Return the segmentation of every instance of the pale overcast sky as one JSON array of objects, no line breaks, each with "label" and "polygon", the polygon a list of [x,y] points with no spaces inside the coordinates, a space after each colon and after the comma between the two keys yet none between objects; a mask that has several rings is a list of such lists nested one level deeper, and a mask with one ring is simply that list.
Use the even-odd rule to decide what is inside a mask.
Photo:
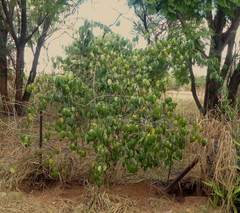
[{"label": "pale overcast sky", "polygon": [[[52,73],[52,65],[51,58],[59,55],[64,57],[64,48],[72,43],[73,39],[72,37],[73,35],[83,23],[85,19],[96,21],[100,22],[108,26],[114,23],[120,12],[124,17],[120,18],[120,26],[112,26],[111,29],[115,32],[120,34],[126,38],[131,39],[136,36],[132,33],[133,23],[129,19],[137,19],[134,14],[133,9],[129,9],[127,4],[127,0],[87,0],[86,2],[80,5],[77,12],[66,20],[66,24],[62,25],[61,29],[56,32],[47,40],[46,44],[47,50],[42,49],[41,58],[39,61],[39,65],[38,72],[43,72]],[[27,50],[26,53],[27,58],[26,63],[26,69],[30,69],[30,65],[32,60],[32,54],[30,50]],[[196,74],[199,75],[204,75],[206,72],[206,70],[199,68],[195,68]],[[146,41],[141,37],[139,41],[138,47],[141,48],[146,46]],[[125,17],[129,18],[128,19],[124,18]]]},{"label": "pale overcast sky", "polygon": [[[115,32],[120,34],[126,38],[131,39],[137,35],[132,34],[133,23],[128,19],[132,19],[136,19],[133,9],[129,9],[128,5],[126,0],[119,0],[121,1],[113,0],[89,0],[79,6],[78,11],[67,19],[65,24],[60,30],[56,32],[48,39],[46,43],[47,48],[45,51],[43,48],[41,55],[41,60],[39,60],[39,72],[43,71],[48,73],[52,72],[52,67],[51,58],[59,55],[64,57],[64,48],[72,43],[73,39],[72,37],[73,35],[83,23],[85,19],[96,21],[100,22],[108,26],[114,23],[120,12],[124,16],[119,18],[120,22],[120,26],[112,26],[111,29]],[[30,50],[27,50],[26,53],[28,59],[30,59],[26,61],[26,69],[30,69],[32,54]],[[146,42],[144,39],[140,39],[138,46],[140,48],[146,47]]]}]

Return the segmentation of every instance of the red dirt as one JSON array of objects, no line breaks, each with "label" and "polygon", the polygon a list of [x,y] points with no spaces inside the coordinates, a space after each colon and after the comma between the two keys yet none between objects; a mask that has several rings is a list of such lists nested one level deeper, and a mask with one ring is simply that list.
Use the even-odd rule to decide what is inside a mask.
[{"label": "red dirt", "polygon": [[34,190],[32,191],[24,190],[27,196],[29,196],[37,202],[46,206],[60,206],[62,202],[69,203],[73,205],[78,203],[84,199],[89,201],[94,196],[93,194],[106,193],[124,198],[132,201],[138,208],[142,209],[142,212],[161,212],[165,213],[184,212],[195,212],[207,207],[208,203],[208,198],[201,196],[197,196],[175,197],[172,195],[167,195],[162,192],[161,188],[154,186],[148,182],[142,182],[138,183],[129,183],[125,185],[115,185],[108,187],[104,187],[100,189],[95,188],[90,191],[94,193],[89,195],[89,190],[86,186],[74,185],[66,187],[54,186],[48,188],[43,190]]}]

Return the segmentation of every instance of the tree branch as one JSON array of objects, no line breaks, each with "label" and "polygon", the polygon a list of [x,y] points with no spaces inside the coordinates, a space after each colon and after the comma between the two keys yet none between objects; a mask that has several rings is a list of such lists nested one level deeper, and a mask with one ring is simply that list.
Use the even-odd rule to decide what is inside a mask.
[{"label": "tree branch", "polygon": [[21,45],[25,45],[26,44],[26,40],[27,26],[27,21],[26,6],[26,0],[21,0],[21,30],[20,41]]},{"label": "tree branch", "polygon": [[17,47],[18,43],[18,39],[16,33],[15,33],[13,24],[12,15],[11,16],[10,12],[7,7],[7,1],[5,0],[1,0],[2,4],[2,6],[4,13],[5,14],[7,23],[10,29],[10,32]]},{"label": "tree branch", "polygon": [[49,15],[50,14],[46,14],[38,23],[37,25],[27,37],[26,40],[27,43],[38,30],[41,25],[42,25],[45,20]]},{"label": "tree branch", "polygon": [[220,73],[221,73],[221,78],[222,76],[223,80],[225,80],[227,76],[227,74],[231,66],[232,63],[233,49],[235,41],[236,33],[235,31],[233,39],[229,41],[228,46],[226,57],[224,63],[224,64]]},{"label": "tree branch", "polygon": [[22,99],[22,101],[29,101],[29,100],[31,93],[27,92],[27,87],[34,82],[37,72],[37,70],[38,62],[41,51],[42,48],[44,43],[47,36],[47,33],[50,27],[52,21],[50,17],[47,17],[44,22],[43,30],[39,38],[38,38],[36,50],[34,54],[34,58],[32,63],[32,67],[30,73],[25,89]]},{"label": "tree branch", "polygon": [[239,9],[236,13],[236,14],[233,20],[232,21],[231,25],[225,33],[223,33],[222,40],[222,49],[226,48],[225,47],[229,42],[229,41],[233,39],[234,35],[236,32],[240,24],[240,11]]},{"label": "tree branch", "polygon": [[240,82],[240,62],[237,67],[234,71],[232,76],[231,77],[230,81],[228,85],[228,91],[229,91],[228,95],[228,99],[229,99],[232,106],[234,106],[236,101],[236,97],[238,89]]},{"label": "tree branch", "polygon": [[192,59],[189,59],[189,61],[190,61],[188,66],[190,75],[191,85],[191,91],[195,102],[199,110],[203,115],[205,114],[205,110],[202,106],[199,100],[196,90],[195,77],[193,72],[192,63]]},{"label": "tree branch", "polygon": [[[208,24],[209,28],[212,29],[214,28],[214,24],[213,19],[212,10],[207,10],[206,13],[206,17]],[[207,3],[207,7],[210,6],[212,6],[212,0],[208,0]]]},{"label": "tree branch", "polygon": [[213,28],[215,31],[216,36],[220,36],[221,35],[226,24],[226,18],[225,14],[222,10],[218,8],[217,13],[215,16],[214,21],[214,28]]},{"label": "tree branch", "polygon": [[180,22],[183,28],[184,25],[185,27],[185,18],[183,14],[178,13],[177,16],[177,17]]},{"label": "tree branch", "polygon": [[[182,27],[183,27],[187,24],[186,23],[184,15],[180,14],[177,14],[177,17],[180,22]],[[196,50],[200,52],[206,59],[209,58],[205,52],[198,47],[196,47]]]},{"label": "tree branch", "polygon": [[1,14],[0,13],[0,18],[2,21],[7,22],[7,21],[3,15]]},{"label": "tree branch", "polygon": [[117,22],[122,15],[121,13],[120,13],[113,23],[108,26],[110,28],[117,23]]}]

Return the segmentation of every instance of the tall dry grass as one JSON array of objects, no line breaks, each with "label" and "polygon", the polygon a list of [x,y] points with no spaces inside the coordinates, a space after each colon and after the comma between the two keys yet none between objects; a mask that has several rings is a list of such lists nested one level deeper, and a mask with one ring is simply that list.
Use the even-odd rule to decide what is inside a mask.
[{"label": "tall dry grass", "polygon": [[[60,154],[52,157],[54,161],[54,168],[58,168],[59,172],[59,177],[53,177],[52,168],[47,164],[39,165],[39,150],[38,146],[39,136],[39,125],[38,120],[34,121],[34,125],[27,131],[24,127],[26,122],[25,118],[9,117],[0,116],[0,138],[1,142],[0,151],[0,190],[19,188],[23,183],[31,187],[44,188],[48,182],[57,181],[63,185],[72,182],[77,182],[81,184],[92,183],[89,168],[94,161],[96,156],[90,146],[83,147],[88,153],[86,158],[82,158],[77,154],[69,149],[69,144],[66,140],[61,140],[54,134],[52,139],[44,145],[44,149],[43,160],[48,161],[50,153],[53,153],[56,146],[60,148]],[[177,112],[191,120],[196,120],[203,128],[202,136],[208,139],[208,145],[204,148],[197,144],[188,144],[185,151],[183,160],[176,163],[172,169],[171,178],[175,178],[196,156],[200,156],[200,163],[187,175],[192,177],[192,181],[198,182],[201,187],[207,192],[213,191],[202,184],[202,181],[213,181],[220,187],[227,190],[227,199],[222,205],[221,211],[225,212],[229,211],[233,202],[231,194],[238,174],[234,165],[236,165],[236,148],[233,142],[233,137],[239,136],[239,120],[229,121],[224,121],[210,120],[200,117],[198,110],[191,96],[191,93],[183,93],[182,96],[173,97],[178,103]],[[110,184],[124,184],[132,182],[139,182],[144,180],[165,181],[168,173],[168,168],[162,165],[158,168],[151,169],[146,172],[141,171],[136,175],[129,174],[119,163],[112,169],[108,175]],[[115,206],[114,201],[120,210],[114,212],[127,212],[134,206],[130,203],[126,202],[120,198],[114,198],[106,194],[96,194],[92,204],[93,211],[102,207],[101,212],[114,211]],[[19,137],[26,132],[32,135],[33,144],[28,148],[24,147]],[[66,170],[66,174],[61,173],[62,169]],[[94,193],[95,189],[89,192]],[[107,204],[103,202],[107,200]]]},{"label": "tall dry grass", "polygon": [[[199,181],[200,187],[208,194],[215,193],[213,189],[203,184],[203,181],[214,183],[220,192],[224,194],[224,198],[219,200],[218,204],[221,208],[217,209],[221,212],[232,212],[232,206],[234,202],[232,194],[235,187],[238,187],[238,183],[239,173],[236,167],[237,163],[237,156],[239,156],[240,152],[237,148],[234,142],[235,139],[238,143],[240,139],[240,121],[237,115],[238,113],[231,110],[230,114],[232,118],[230,120],[227,113],[218,120],[201,117],[192,97],[190,91],[178,92],[168,92],[178,104],[176,111],[190,120],[196,120],[202,126],[203,130],[202,136],[207,139],[207,146],[203,148],[198,146],[197,144],[189,144],[185,151],[185,155],[192,155],[193,152],[200,157],[200,164],[194,170],[195,179]],[[200,101],[203,97],[203,94],[199,93]]]}]

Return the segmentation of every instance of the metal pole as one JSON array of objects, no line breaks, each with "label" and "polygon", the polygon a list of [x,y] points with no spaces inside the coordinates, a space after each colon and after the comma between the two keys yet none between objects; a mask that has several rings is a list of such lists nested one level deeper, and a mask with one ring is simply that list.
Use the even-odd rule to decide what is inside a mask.
[{"label": "metal pole", "polygon": [[39,163],[41,167],[42,164],[42,152],[41,151],[43,143],[43,114],[41,109],[40,111],[40,135],[39,148],[39,152],[40,150],[39,155]]}]

